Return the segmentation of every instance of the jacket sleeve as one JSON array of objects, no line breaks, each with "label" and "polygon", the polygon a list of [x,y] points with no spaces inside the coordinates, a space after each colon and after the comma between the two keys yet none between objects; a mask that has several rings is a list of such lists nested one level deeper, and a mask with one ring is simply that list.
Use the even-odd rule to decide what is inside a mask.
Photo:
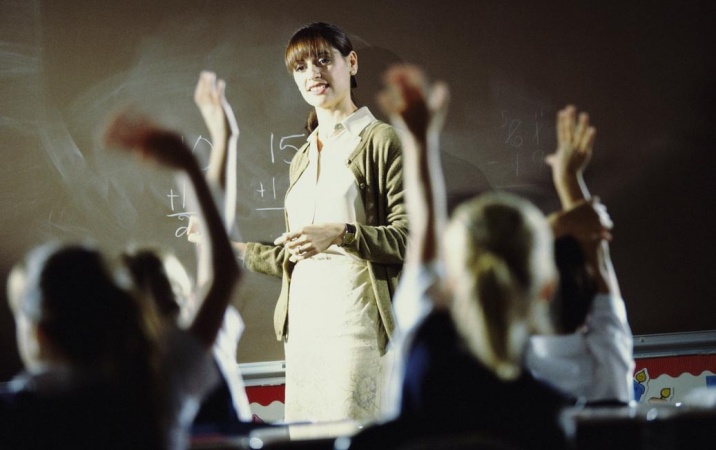
[{"label": "jacket sleeve", "polygon": [[[289,256],[284,246],[278,246],[249,242],[247,246],[244,262],[244,266],[250,271],[260,273],[271,276],[282,277],[285,265],[289,262],[286,260]],[[293,158],[289,168],[289,179],[292,184],[295,181],[306,167],[308,163],[306,152],[308,144],[304,144]],[[284,212],[284,217],[286,229],[288,229],[288,220]]]},{"label": "jacket sleeve", "polygon": [[363,259],[379,264],[403,264],[408,236],[408,224],[404,201],[402,157],[402,148],[400,139],[392,127],[386,124],[380,123],[367,136],[367,147],[364,153],[364,180],[358,180],[361,188],[366,190],[364,198],[367,224],[356,224],[356,240],[351,250]]},{"label": "jacket sleeve", "polygon": [[253,272],[261,273],[269,276],[282,277],[283,273],[283,265],[285,254],[285,248],[282,246],[276,246],[250,242],[247,245],[244,263],[244,267]]}]

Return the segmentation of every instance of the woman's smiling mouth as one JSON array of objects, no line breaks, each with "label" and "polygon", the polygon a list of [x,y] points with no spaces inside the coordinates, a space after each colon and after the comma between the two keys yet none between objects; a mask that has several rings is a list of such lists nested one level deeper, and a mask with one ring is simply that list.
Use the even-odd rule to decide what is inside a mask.
[{"label": "woman's smiling mouth", "polygon": [[307,90],[309,92],[313,94],[323,94],[326,90],[328,87],[328,83],[322,82],[318,82],[320,83],[315,83],[310,85]]}]

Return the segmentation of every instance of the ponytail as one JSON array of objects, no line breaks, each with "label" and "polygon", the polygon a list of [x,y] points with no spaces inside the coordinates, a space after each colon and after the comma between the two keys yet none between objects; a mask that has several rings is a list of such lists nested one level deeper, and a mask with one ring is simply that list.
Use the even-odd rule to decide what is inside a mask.
[{"label": "ponytail", "polygon": [[462,267],[459,271],[453,302],[453,319],[468,348],[481,362],[501,379],[513,379],[519,376],[523,353],[530,333],[542,328],[547,316],[541,307],[540,292],[547,283],[551,282],[554,271],[551,235],[546,221],[540,211],[527,201],[510,194],[497,192],[483,195],[467,202],[456,209],[448,229],[448,240]]},{"label": "ponytail", "polygon": [[514,379],[519,375],[522,350],[527,333],[527,327],[522,319],[526,314],[527,306],[509,267],[503,259],[492,253],[487,252],[480,255],[470,263],[467,269],[474,277],[464,287],[470,291],[459,295],[453,308],[453,319],[471,351],[480,357],[480,359],[502,379]]}]

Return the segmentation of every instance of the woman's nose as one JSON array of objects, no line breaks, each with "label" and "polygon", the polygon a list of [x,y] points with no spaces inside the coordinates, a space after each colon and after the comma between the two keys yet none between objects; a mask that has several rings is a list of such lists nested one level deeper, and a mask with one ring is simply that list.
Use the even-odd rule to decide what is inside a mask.
[{"label": "woman's nose", "polygon": [[313,77],[320,77],[321,74],[320,67],[316,64],[309,63],[309,70]]}]

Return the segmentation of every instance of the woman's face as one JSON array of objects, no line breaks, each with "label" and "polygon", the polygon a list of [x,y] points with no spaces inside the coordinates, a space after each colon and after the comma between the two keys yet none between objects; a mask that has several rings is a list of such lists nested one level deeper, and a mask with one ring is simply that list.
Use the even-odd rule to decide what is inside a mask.
[{"label": "woman's face", "polygon": [[357,56],[355,52],[351,52],[347,57],[342,56],[337,49],[331,47],[331,51],[297,62],[293,70],[294,79],[303,97],[307,103],[317,108],[332,110],[350,111],[354,107],[350,95],[350,79],[357,69]]}]

